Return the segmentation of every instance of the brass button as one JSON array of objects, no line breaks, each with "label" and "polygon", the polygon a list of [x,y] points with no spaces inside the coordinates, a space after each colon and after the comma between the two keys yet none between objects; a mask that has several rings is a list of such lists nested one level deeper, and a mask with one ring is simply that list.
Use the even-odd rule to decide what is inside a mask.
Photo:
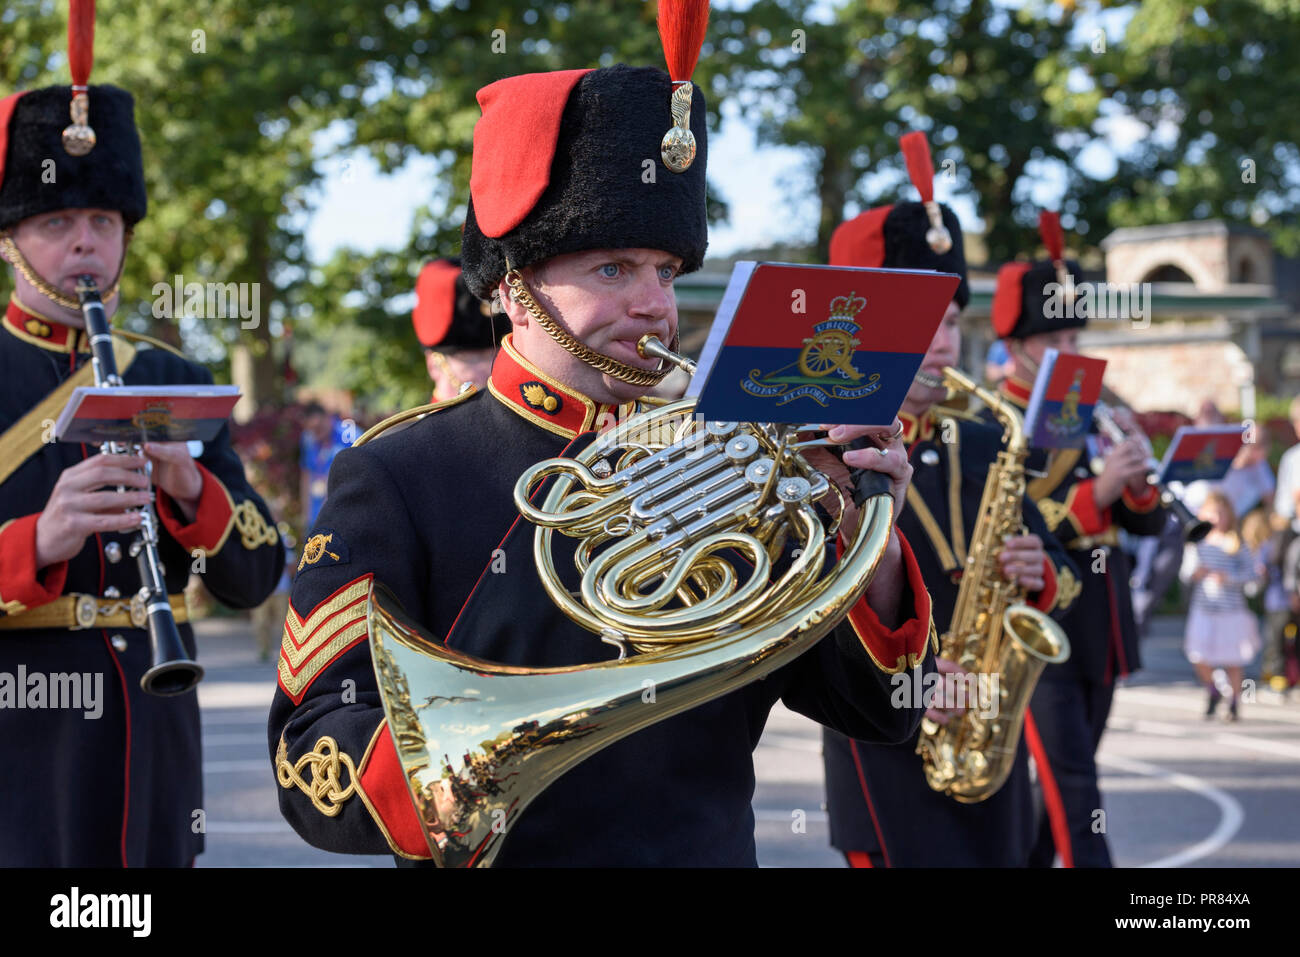
[{"label": "brass button", "polygon": [[117,652],[121,653],[126,651],[128,646],[127,640],[120,634],[115,634],[110,637],[110,642],[112,646]]},{"label": "brass button", "polygon": [[934,449],[926,449],[921,452],[920,458],[921,462],[928,466],[933,466],[938,464],[940,460],[939,453]]}]

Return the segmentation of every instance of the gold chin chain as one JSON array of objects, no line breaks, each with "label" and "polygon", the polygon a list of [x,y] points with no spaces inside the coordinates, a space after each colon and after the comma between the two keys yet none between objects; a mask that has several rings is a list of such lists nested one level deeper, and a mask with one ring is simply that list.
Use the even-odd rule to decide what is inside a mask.
[{"label": "gold chin chain", "polygon": [[[0,249],[14,266],[40,294],[56,304],[80,312],[81,304],[75,296],[67,296],[40,276],[27,261],[7,231],[0,231]],[[131,237],[131,231],[127,230],[124,237],[122,264],[117,275],[108,288],[101,292],[101,298],[105,303],[118,292],[123,268],[125,263],[125,251]]]},{"label": "gold chin chain", "polygon": [[511,296],[525,308],[540,327],[559,345],[568,352],[591,367],[618,380],[637,386],[651,387],[660,383],[672,369],[667,367],[659,371],[649,371],[632,366],[595,351],[580,342],[558,324],[534,299],[518,270],[510,270],[504,278],[511,291]]}]

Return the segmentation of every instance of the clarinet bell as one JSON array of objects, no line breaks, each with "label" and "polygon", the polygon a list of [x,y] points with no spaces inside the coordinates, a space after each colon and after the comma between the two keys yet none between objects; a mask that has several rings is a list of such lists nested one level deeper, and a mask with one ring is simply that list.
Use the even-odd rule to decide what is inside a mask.
[{"label": "clarinet bell", "polygon": [[180,695],[193,689],[203,677],[205,669],[190,657],[184,646],[169,604],[163,602],[160,607],[153,608],[149,611],[147,624],[150,640],[152,665],[142,677],[140,683],[142,690],[148,694],[166,697]]}]

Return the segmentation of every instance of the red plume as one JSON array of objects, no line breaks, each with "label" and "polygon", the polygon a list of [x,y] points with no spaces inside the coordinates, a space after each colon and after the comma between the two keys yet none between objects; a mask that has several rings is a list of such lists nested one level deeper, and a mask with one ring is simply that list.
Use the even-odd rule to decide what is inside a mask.
[{"label": "red plume", "polygon": [[1040,234],[1051,260],[1055,263],[1064,259],[1064,238],[1059,213],[1044,211],[1040,212],[1039,225]]},{"label": "red plume", "polygon": [[659,30],[670,75],[675,82],[689,80],[696,66],[707,27],[709,12],[709,0],[659,0],[657,17]]},{"label": "red plume", "polygon": [[89,78],[93,62],[95,7],[94,0],[70,0],[70,9],[68,25],[68,53],[73,86],[85,86]]},{"label": "red plume", "polygon": [[923,202],[932,202],[934,197],[933,181],[934,177],[934,170],[930,151],[925,134],[917,130],[903,135],[899,141],[912,183],[919,190]]}]

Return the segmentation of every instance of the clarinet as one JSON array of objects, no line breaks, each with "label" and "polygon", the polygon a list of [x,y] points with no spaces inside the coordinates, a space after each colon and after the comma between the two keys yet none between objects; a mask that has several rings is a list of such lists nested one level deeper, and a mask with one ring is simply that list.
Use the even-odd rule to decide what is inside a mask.
[{"label": "clarinet", "polygon": [[[158,549],[158,521],[151,502],[139,508],[142,517],[139,533],[127,550],[136,560],[142,586],[135,599],[144,606],[151,649],[151,666],[141,679],[140,686],[144,692],[158,696],[175,696],[191,690],[203,677],[204,669],[189,656],[184,646],[169,602],[163,568]],[[90,342],[95,383],[99,387],[119,387],[124,384],[117,370],[108,322],[97,287],[92,277],[83,276],[78,279],[77,292]],[[143,453],[142,445],[106,441],[101,446],[101,454]],[[145,473],[151,490],[152,463],[146,458]]]}]

